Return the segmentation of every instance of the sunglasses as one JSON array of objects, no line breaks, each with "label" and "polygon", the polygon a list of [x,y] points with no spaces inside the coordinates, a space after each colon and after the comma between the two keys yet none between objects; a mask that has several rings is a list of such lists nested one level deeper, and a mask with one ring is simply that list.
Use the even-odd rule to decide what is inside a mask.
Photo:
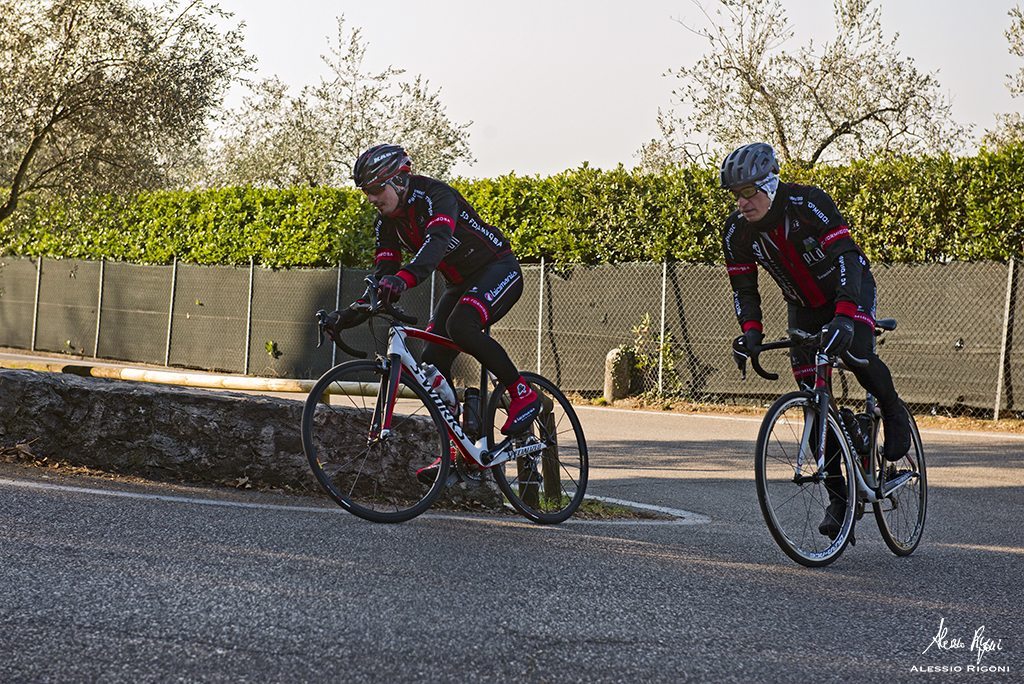
[{"label": "sunglasses", "polygon": [[384,192],[386,188],[390,181],[385,181],[384,183],[373,185],[368,185],[361,188],[361,189],[365,194],[374,196],[379,195]]},{"label": "sunglasses", "polygon": [[736,198],[751,199],[761,190],[756,185],[747,185],[735,188],[732,188],[731,191]]}]

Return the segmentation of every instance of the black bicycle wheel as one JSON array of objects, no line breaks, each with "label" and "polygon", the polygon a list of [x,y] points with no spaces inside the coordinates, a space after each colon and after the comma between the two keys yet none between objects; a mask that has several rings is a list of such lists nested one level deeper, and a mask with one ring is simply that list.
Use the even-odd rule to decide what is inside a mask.
[{"label": "black bicycle wheel", "polygon": [[791,559],[804,566],[817,567],[829,564],[842,554],[853,532],[855,505],[847,505],[837,536],[833,539],[819,532],[819,525],[825,517],[831,495],[852,503],[856,501],[856,483],[849,448],[833,414],[827,415],[827,426],[830,433],[828,444],[840,444],[840,462],[844,483],[841,487],[818,472],[814,443],[818,414],[813,395],[805,392],[792,392],[781,397],[770,407],[762,423],[756,445],[755,474],[757,494],[763,517],[776,543]]},{"label": "black bicycle wheel", "polygon": [[[544,524],[555,524],[565,521],[576,511],[584,497],[588,479],[588,455],[585,437],[578,418],[569,401],[553,383],[536,374],[524,372],[523,376],[542,398],[542,412],[527,431],[514,439],[514,447],[524,454],[491,469],[498,486],[513,507],[529,520]],[[508,396],[500,383],[495,389],[489,401],[484,423],[490,450],[504,439],[499,430],[506,420]]]},{"label": "black bicycle wheel", "polygon": [[925,525],[927,506],[927,481],[925,457],[919,432],[913,417],[908,411],[910,420],[912,437],[911,449],[905,457],[896,462],[886,462],[881,453],[882,437],[875,439],[876,462],[881,465],[876,476],[883,492],[889,492],[883,499],[873,504],[875,519],[882,537],[889,549],[898,556],[909,556],[917,547],[921,539]]},{"label": "black bicycle wheel", "polygon": [[[415,380],[403,373],[388,434],[374,436],[375,412],[379,410],[382,389],[387,386],[388,370],[382,362],[352,361],[333,367],[321,377],[310,392],[304,407],[301,432],[304,452],[319,483],[338,504],[355,515],[374,522],[391,523],[406,521],[426,511],[444,488],[449,468],[449,440],[443,420],[426,393]],[[441,465],[430,484],[420,483],[416,472],[438,459]]]}]

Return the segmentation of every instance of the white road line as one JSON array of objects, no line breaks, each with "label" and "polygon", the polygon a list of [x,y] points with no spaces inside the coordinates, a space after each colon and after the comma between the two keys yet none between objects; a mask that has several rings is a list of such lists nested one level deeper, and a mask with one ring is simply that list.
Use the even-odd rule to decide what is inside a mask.
[{"label": "white road line", "polygon": [[48,491],[55,491],[133,499],[216,506],[251,509],[291,511],[322,513],[344,513],[343,509],[339,508],[275,505],[200,498],[168,495],[163,495],[62,485],[32,481],[19,481],[0,478],[0,486],[7,486]]},{"label": "white road line", "polygon": [[[235,508],[327,514],[348,514],[341,507],[314,507],[243,502],[182,496],[154,494],[63,485],[34,481],[23,481],[0,478],[0,486],[47,491],[52,491],[132,499]],[[710,519],[705,516],[683,510],[645,504],[607,497],[589,496],[588,498],[638,509],[652,511],[674,516],[673,520],[570,520],[562,524],[585,525],[688,525],[709,523]],[[421,517],[431,518],[464,519],[476,521],[492,519],[487,516],[472,516],[461,514],[428,513]]]}]

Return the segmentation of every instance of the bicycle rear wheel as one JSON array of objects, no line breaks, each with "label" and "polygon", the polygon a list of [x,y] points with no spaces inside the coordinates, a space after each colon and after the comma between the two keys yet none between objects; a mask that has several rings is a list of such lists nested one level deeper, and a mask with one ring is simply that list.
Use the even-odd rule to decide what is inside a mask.
[{"label": "bicycle rear wheel", "polygon": [[[588,455],[585,437],[578,418],[569,401],[553,383],[536,374],[524,371],[523,375],[542,399],[542,412],[526,432],[516,437],[515,446],[532,452],[491,468],[496,482],[507,499],[516,510],[531,521],[544,524],[555,524],[565,521],[575,512],[583,500],[588,480]],[[508,396],[501,384],[495,387],[489,402],[484,425],[490,450],[505,437],[498,431],[507,418]]]},{"label": "bicycle rear wheel", "polygon": [[915,550],[921,539],[925,523],[927,506],[927,482],[925,458],[921,438],[912,414],[908,411],[912,433],[911,449],[904,458],[896,462],[886,462],[882,456],[880,446],[883,440],[879,438],[875,440],[876,462],[880,464],[877,480],[883,491],[888,491],[890,487],[896,487],[888,496],[873,504],[875,519],[882,537],[889,549],[898,556],[908,556]]},{"label": "bicycle rear wheel", "polygon": [[[856,483],[849,448],[833,415],[827,415],[828,443],[834,448],[839,443],[839,458],[844,481],[843,487],[826,480],[823,473],[818,473],[814,443],[819,412],[812,394],[804,392],[792,392],[781,397],[771,406],[763,420],[755,448],[755,476],[758,499],[764,519],[776,543],[791,559],[804,566],[817,567],[829,564],[841,555],[853,533],[856,495]],[[832,494],[848,502],[838,535],[832,540],[817,529],[825,516]]]},{"label": "bicycle rear wheel", "polygon": [[[391,523],[406,521],[426,511],[445,487],[449,467],[449,440],[443,420],[426,393],[416,381],[403,372],[399,382],[389,433],[383,437],[374,435],[375,416],[384,408],[383,392],[388,385],[389,364],[369,361],[350,361],[328,370],[313,387],[306,401],[302,418],[302,444],[311,468],[319,483],[338,504],[355,515],[374,522]],[[441,458],[436,478],[429,484],[423,484],[416,477],[417,471]],[[325,403],[325,392],[331,392],[329,403]]]}]

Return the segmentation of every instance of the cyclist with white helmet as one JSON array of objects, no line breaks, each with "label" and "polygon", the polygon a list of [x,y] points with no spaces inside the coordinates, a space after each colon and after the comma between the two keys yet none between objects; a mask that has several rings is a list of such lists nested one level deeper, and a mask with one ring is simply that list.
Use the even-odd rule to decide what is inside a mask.
[{"label": "cyclist with white helmet", "polygon": [[[740,146],[726,157],[720,169],[721,187],[734,193],[737,207],[724,223],[723,250],[734,297],[734,310],[743,333],[736,343],[752,350],[763,341],[762,311],[757,276],[760,267],[777,282],[788,305],[788,327],[813,332],[827,327],[825,352],[838,355],[848,351],[855,357],[869,361],[866,367],[851,369],[861,385],[879,400],[885,432],[884,457],[895,462],[908,453],[911,437],[909,419],[894,386],[890,370],[875,353],[876,286],[867,258],[851,237],[848,225],[829,195],[820,188],[780,182],[779,167],[773,147],[763,142]],[[847,502],[835,492],[845,492],[838,457],[825,463],[829,479],[830,505],[818,531],[833,538],[838,534]],[[790,355],[796,383],[806,390],[816,375],[812,350],[794,347]]]}]

